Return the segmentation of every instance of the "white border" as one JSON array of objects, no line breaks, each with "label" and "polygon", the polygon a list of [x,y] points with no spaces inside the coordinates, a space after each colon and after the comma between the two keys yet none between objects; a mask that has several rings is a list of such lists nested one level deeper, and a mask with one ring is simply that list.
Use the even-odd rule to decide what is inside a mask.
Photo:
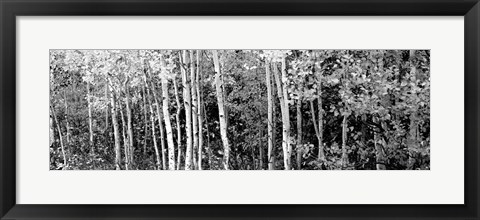
[{"label": "white border", "polygon": [[[463,159],[464,151],[464,87],[463,58],[464,24],[463,17],[87,17],[17,17],[17,204],[184,204],[188,203],[213,204],[243,204],[247,203],[264,204],[464,204],[464,179]],[[431,92],[431,171],[206,171],[178,172],[138,171],[121,172],[109,171],[49,171],[48,162],[48,69],[49,49],[93,49],[101,49],[255,49],[431,49],[432,81]]]}]

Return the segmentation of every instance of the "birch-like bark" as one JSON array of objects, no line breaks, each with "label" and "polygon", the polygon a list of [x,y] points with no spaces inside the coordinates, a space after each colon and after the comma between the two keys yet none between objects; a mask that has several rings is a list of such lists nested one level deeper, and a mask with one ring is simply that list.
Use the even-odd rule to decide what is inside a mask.
[{"label": "birch-like bark", "polygon": [[92,107],[91,100],[90,87],[90,83],[87,82],[87,96],[88,112],[89,130],[89,137],[90,153],[92,157],[92,161],[94,161],[94,154],[95,156],[94,149],[94,136],[93,132],[92,113]]},{"label": "birch-like bark", "polygon": [[224,107],[224,101],[223,86],[221,78],[221,74],[220,65],[218,57],[218,53],[215,49],[212,52],[214,62],[215,76],[215,85],[216,91],[217,101],[219,112],[220,131],[224,149],[224,156],[223,163],[224,169],[229,170],[230,145],[227,135],[227,131],[226,118]]},{"label": "birch-like bark", "polygon": [[70,129],[68,111],[68,104],[66,91],[64,89],[64,101],[65,115],[66,131],[66,144],[69,145],[70,141],[70,137],[71,137],[70,133]]},{"label": "birch-like bark", "polygon": [[111,110],[112,122],[114,130],[115,153],[115,164],[116,170],[121,170],[121,153],[120,138],[117,115],[117,111],[116,102],[117,102],[116,97],[115,91],[114,91],[112,82],[109,79],[110,87],[110,92]]},{"label": "birch-like bark", "polygon": [[50,109],[51,111],[56,125],[59,136],[60,143],[63,159],[63,164],[64,170],[67,167],[68,163],[66,156],[65,149],[63,141],[63,137],[60,126],[58,119],[54,110],[53,106],[51,104]]},{"label": "birch-like bark", "polygon": [[176,120],[177,140],[177,160],[176,164],[177,166],[177,170],[180,170],[181,164],[181,151],[182,153],[181,146],[181,141],[182,137],[180,123],[181,101],[180,103],[179,92],[176,78],[175,76],[173,80],[175,96],[176,104],[176,112],[175,116]]},{"label": "birch-like bark", "polygon": [[129,146],[127,135],[127,127],[125,117],[123,111],[122,106],[120,103],[119,108],[122,125],[122,133],[124,149],[125,163],[125,170],[129,170],[130,166],[129,159]]},{"label": "birch-like bark", "polygon": [[148,128],[148,116],[147,105],[147,101],[148,97],[146,97],[147,95],[145,88],[145,86],[142,86],[143,103],[144,115],[144,138],[143,153],[145,157],[146,156],[147,148]]},{"label": "birch-like bark", "polygon": [[156,109],[158,122],[159,126],[160,138],[161,154],[162,158],[162,169],[167,169],[167,167],[166,160],[167,162],[166,154],[165,139],[164,134],[163,119],[163,115],[160,109],[159,98],[156,93],[158,91],[157,90],[154,83],[151,80],[151,87]]},{"label": "birch-like bark", "polygon": [[201,67],[200,67],[202,59],[202,51],[197,49],[196,53],[197,67],[196,82],[197,104],[198,127],[198,147],[197,154],[198,152],[198,157],[197,161],[199,170],[202,170],[202,161],[203,135],[203,110],[202,105],[203,99],[202,101],[201,82],[202,78],[201,75]]},{"label": "birch-like bark", "polygon": [[299,170],[301,169],[301,165],[303,152],[303,142],[302,138],[303,134],[302,127],[302,113],[301,109],[302,105],[301,99],[300,97],[297,101],[296,107],[297,119],[297,144],[296,142],[297,148],[297,153],[296,157],[297,161],[297,169]]},{"label": "birch-like bark", "polygon": [[274,170],[274,156],[273,147],[274,143],[273,136],[274,131],[273,128],[273,111],[274,105],[273,101],[272,88],[271,78],[270,67],[270,63],[267,59],[265,64],[266,72],[266,76],[267,96],[267,100],[268,116],[267,120],[268,138],[268,150],[267,154],[268,162],[268,169],[270,170]]},{"label": "birch-like bark", "polygon": [[128,146],[128,148],[129,156],[128,161],[129,159],[129,165],[132,166],[134,165],[134,154],[133,156],[134,148],[134,144],[133,139],[134,141],[133,134],[132,115],[130,103],[130,92],[127,84],[125,87],[126,98],[125,100],[126,104],[127,122]]},{"label": "birch-like bark", "polygon": [[144,75],[144,80],[146,88],[147,94],[146,100],[147,99],[148,100],[148,104],[150,112],[150,120],[152,131],[152,140],[154,145],[154,149],[156,158],[156,166],[157,170],[159,170],[163,167],[161,167],[161,162],[160,155],[156,139],[155,128],[155,115],[154,110],[152,105],[150,90],[148,87],[147,77],[145,76]]},{"label": "birch-like bark", "polygon": [[104,97],[107,102],[107,106],[105,110],[105,129],[103,130],[107,131],[109,127],[109,120],[110,122],[109,112],[111,111],[110,106],[108,102],[109,98],[108,89],[108,85],[105,85],[105,95]]},{"label": "birch-like bark", "polygon": [[165,61],[162,56],[161,61],[162,70],[161,74],[162,94],[162,98],[163,112],[165,124],[167,138],[168,150],[168,169],[171,170],[175,170],[175,145],[174,147],[172,128],[170,119],[169,104],[168,86],[167,73]]},{"label": "birch-like bark", "polygon": [[[276,82],[277,87],[277,91],[280,103],[282,116],[282,146],[284,158],[283,157],[284,163],[284,170],[291,170],[291,155],[290,136],[290,121],[289,113],[288,98],[284,97],[287,96],[285,85],[282,83],[282,79],[286,79],[286,75],[284,69],[281,77],[278,72],[278,67],[274,63],[274,75]],[[285,62],[282,58],[282,70],[284,68]]]},{"label": "birch-like bark", "polygon": [[[192,126],[191,128],[192,118],[191,100],[190,91],[191,91],[190,86],[189,77],[187,77],[187,69],[191,64],[189,57],[186,50],[183,50],[182,56],[183,60],[181,64],[182,65],[181,69],[182,75],[183,93],[185,113],[186,117],[186,126],[185,124],[187,140],[185,160],[185,169],[190,171],[193,167],[192,166],[193,153],[192,155]],[[182,66],[187,63],[187,67]]]},{"label": "birch-like bark", "polygon": [[[195,169],[198,169],[198,163],[196,155],[197,155],[198,149],[198,137],[199,133],[198,130],[198,112],[197,107],[198,103],[197,99],[196,82],[196,77],[195,64],[194,59],[195,61],[194,51],[190,49],[190,58],[191,62],[190,69],[190,73],[191,91],[190,91],[192,98],[191,107],[192,105],[192,121],[193,143],[193,160]],[[197,59],[197,63],[198,65],[198,61]]]}]

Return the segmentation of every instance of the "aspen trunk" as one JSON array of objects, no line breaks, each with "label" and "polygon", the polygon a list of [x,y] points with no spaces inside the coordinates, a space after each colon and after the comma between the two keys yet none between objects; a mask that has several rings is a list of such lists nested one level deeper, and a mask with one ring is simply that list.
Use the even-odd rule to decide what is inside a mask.
[{"label": "aspen trunk", "polygon": [[70,129],[68,117],[68,108],[67,95],[65,89],[64,91],[64,99],[65,115],[66,131],[66,144],[68,145],[70,142]]},{"label": "aspen trunk", "polygon": [[202,105],[203,99],[202,101],[201,82],[202,79],[201,74],[201,69],[200,67],[202,59],[202,51],[198,49],[196,53],[197,57],[197,71],[196,78],[197,84],[196,82],[197,101],[197,105],[198,127],[198,152],[197,150],[198,156],[198,169],[202,171],[202,161],[203,135],[203,112]]},{"label": "aspen trunk", "polygon": [[219,114],[220,130],[222,140],[224,147],[224,159],[223,161],[224,169],[228,170],[229,168],[230,144],[227,136],[227,132],[226,117],[224,109],[224,96],[222,86],[223,88],[221,77],[220,65],[219,63],[218,54],[216,50],[212,50],[214,63],[215,73],[215,85],[217,98],[217,102],[219,110]]},{"label": "aspen trunk", "polygon": [[[105,113],[105,131],[107,131],[109,127],[109,119],[110,121],[109,112],[111,111],[109,103],[107,101],[107,107]],[[108,93],[108,86],[105,86],[105,100],[109,101],[108,100],[110,99]]]},{"label": "aspen trunk", "polygon": [[160,105],[158,100],[159,98],[156,93],[157,90],[153,82],[151,82],[151,86],[152,92],[154,99],[155,104],[157,113],[157,117],[159,126],[160,138],[161,153],[162,159],[162,169],[167,169],[167,167],[166,160],[167,162],[166,154],[165,139],[164,134],[163,119],[163,115],[160,109]]},{"label": "aspen trunk", "polygon": [[326,158],[325,157],[325,151],[323,141],[323,112],[322,101],[321,92],[319,92],[318,103],[318,142],[319,148],[318,157],[321,162],[325,162]]},{"label": "aspen trunk", "polygon": [[186,119],[186,126],[185,124],[187,140],[185,160],[185,169],[190,171],[193,167],[192,166],[192,161],[193,157],[192,152],[192,129],[191,125],[192,121],[192,115],[190,89],[189,77],[187,77],[187,69],[191,64],[189,60],[189,56],[187,56],[187,51],[183,49],[183,64],[187,64],[187,67],[181,67],[182,74],[183,92],[184,104]]},{"label": "aspen trunk", "polygon": [[258,141],[259,145],[259,169],[262,170],[264,169],[264,152],[262,139],[264,135],[263,132],[264,132],[262,127],[261,129],[260,127],[259,136],[259,143]]},{"label": "aspen trunk", "polygon": [[55,132],[54,123],[54,119],[53,115],[50,110],[49,125],[49,146],[51,147],[55,141],[55,137],[54,132]]},{"label": "aspen trunk", "polygon": [[129,161],[129,151],[127,133],[127,128],[125,117],[123,111],[121,103],[119,106],[120,115],[122,123],[122,133],[124,150],[125,162],[125,170],[129,170],[130,166]]},{"label": "aspen trunk", "polygon": [[120,138],[117,115],[116,101],[117,103],[115,91],[113,90],[113,86],[111,82],[110,81],[111,93],[110,91],[111,99],[111,108],[112,122],[114,130],[115,153],[115,162],[116,170],[121,170],[121,153]]},{"label": "aspen trunk", "polygon": [[303,142],[302,138],[303,134],[302,129],[302,114],[301,109],[302,105],[301,103],[301,99],[300,97],[298,101],[297,99],[296,112],[297,110],[297,153],[296,157],[297,161],[297,169],[300,170],[301,168],[302,157],[303,151]]},{"label": "aspen trunk", "polygon": [[125,99],[126,104],[127,122],[128,145],[129,159],[128,157],[129,163],[129,165],[132,166],[134,165],[134,156],[133,154],[134,150],[134,146],[133,139],[134,141],[133,135],[132,116],[132,114],[130,104],[130,92],[128,88],[128,86],[126,86],[126,101]]},{"label": "aspen trunk", "polygon": [[285,61],[286,60],[282,59],[282,76],[279,75],[278,71],[278,67],[274,63],[274,74],[276,82],[277,87],[277,91],[280,103],[282,116],[282,146],[284,158],[284,170],[291,170],[291,158],[290,133],[290,119],[289,114],[288,97],[284,97],[288,95],[285,86],[281,80],[286,78],[285,69],[284,71],[285,65]]},{"label": "aspen trunk", "polygon": [[176,103],[176,112],[175,116],[176,120],[177,140],[177,163],[176,161],[177,166],[177,170],[180,170],[181,164],[181,141],[182,137],[181,132],[180,121],[181,103],[180,103],[178,86],[176,80],[176,76],[173,80],[174,88]]},{"label": "aspen trunk", "polygon": [[154,110],[152,105],[150,90],[149,91],[146,75],[144,79],[145,80],[147,95],[146,99],[148,100],[148,104],[150,112],[150,120],[152,131],[152,140],[153,142],[156,159],[156,165],[157,170],[160,170],[161,168],[160,155],[156,139],[155,130],[155,117]]},{"label": "aspen trunk", "polygon": [[267,151],[268,157],[268,169],[270,170],[274,170],[274,156],[273,147],[274,143],[273,136],[274,131],[273,128],[273,111],[274,107],[272,91],[271,75],[270,70],[270,63],[267,59],[265,64],[266,72],[266,77],[267,95],[267,99],[268,117],[267,121],[268,137],[268,153]]},{"label": "aspen trunk", "polygon": [[89,129],[89,143],[91,150],[90,154],[92,155],[92,159],[94,159],[94,137],[93,133],[92,116],[92,111],[90,90],[90,86],[88,82],[87,83],[87,95],[88,111]]},{"label": "aspen trunk", "polygon": [[145,90],[145,86],[142,87],[143,100],[144,118],[144,138],[143,153],[145,157],[146,155],[147,144],[148,130],[148,123],[147,102],[146,97],[147,95]]},{"label": "aspen trunk", "polygon": [[202,107],[205,121],[206,127],[206,134],[207,140],[206,145],[206,149],[208,157],[209,170],[213,168],[212,159],[212,152],[210,146],[210,135],[208,125],[207,117],[205,109],[205,103],[202,103]]},{"label": "aspen trunk", "polygon": [[68,163],[66,157],[65,149],[63,141],[63,138],[59,122],[55,112],[53,106],[50,106],[50,109],[52,113],[53,117],[54,118],[57,129],[59,136],[60,143],[63,159],[63,164],[64,170],[67,167]]},{"label": "aspen trunk", "polygon": [[171,170],[175,170],[175,145],[174,147],[172,128],[170,119],[169,104],[168,86],[167,75],[167,71],[165,70],[166,66],[165,62],[162,57],[161,60],[161,65],[163,66],[161,76],[162,92],[163,102],[162,100],[163,108],[163,112],[166,130],[168,149],[168,169]]},{"label": "aspen trunk", "polygon": [[[198,163],[196,155],[197,155],[198,149],[198,138],[199,134],[198,129],[198,112],[197,107],[198,103],[197,98],[197,92],[196,79],[194,51],[190,49],[190,57],[191,63],[190,68],[191,72],[190,76],[191,88],[192,103],[191,101],[192,111],[192,120],[193,142],[193,160],[195,169],[198,169]],[[198,58],[198,54],[197,55],[197,59],[199,59]],[[197,60],[197,65],[199,61]]]}]

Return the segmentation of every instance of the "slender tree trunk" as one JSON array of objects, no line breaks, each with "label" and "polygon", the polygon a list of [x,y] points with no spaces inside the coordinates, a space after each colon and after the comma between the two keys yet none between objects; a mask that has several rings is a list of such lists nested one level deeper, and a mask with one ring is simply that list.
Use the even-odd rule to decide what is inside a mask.
[{"label": "slender tree trunk", "polygon": [[[109,112],[111,111],[109,103],[107,101],[107,105],[105,113],[105,131],[107,131],[109,127],[109,119],[110,121]],[[108,85],[106,85],[105,88],[105,100],[109,100],[110,99],[108,93]]]},{"label": "slender tree trunk", "polygon": [[143,153],[145,157],[146,155],[148,131],[148,121],[147,104],[147,100],[146,98],[147,94],[145,90],[145,86],[142,87],[143,100],[144,118],[144,140]]},{"label": "slender tree trunk", "polygon": [[[324,154],[322,142],[322,133],[319,132],[319,128],[318,127],[316,118],[315,114],[315,110],[313,100],[311,100],[309,101],[310,105],[310,111],[312,118],[314,128],[317,139],[319,144],[319,148],[318,157],[319,161],[323,162],[325,158],[324,159]],[[319,124],[320,126],[320,123]]]},{"label": "slender tree trunk", "polygon": [[147,95],[146,99],[148,100],[148,104],[150,112],[150,120],[152,131],[152,140],[154,145],[154,149],[156,158],[156,166],[157,170],[161,170],[162,169],[161,164],[161,160],[159,151],[156,139],[155,130],[155,115],[154,110],[152,105],[153,105],[151,100],[152,96],[150,93],[150,88],[149,90],[148,85],[147,78],[146,75],[144,79],[146,87]]},{"label": "slender tree trunk", "polygon": [[260,128],[259,131],[259,162],[259,169],[262,170],[264,169],[264,156],[263,141],[262,141],[264,134],[263,128]]},{"label": "slender tree trunk", "polygon": [[280,102],[281,109],[282,115],[282,146],[284,158],[284,170],[291,170],[291,158],[290,133],[290,120],[289,113],[288,98],[286,98],[287,94],[285,86],[282,82],[282,79],[286,79],[285,70],[283,70],[285,63],[284,59],[282,59],[282,74],[281,78],[278,72],[278,67],[274,63],[274,74],[277,86],[277,91]]},{"label": "slender tree trunk", "polygon": [[125,170],[129,170],[130,169],[129,156],[129,151],[127,134],[127,127],[125,117],[123,111],[122,106],[120,103],[119,108],[122,125],[122,133],[124,149],[125,163]]},{"label": "slender tree trunk", "polygon": [[116,102],[117,102],[116,97],[115,91],[114,91],[112,83],[110,82],[111,91],[110,92],[111,98],[112,122],[114,130],[115,150],[115,162],[116,170],[121,170],[121,154],[120,137],[117,117],[117,113]]},{"label": "slender tree trunk", "polygon": [[[272,131],[273,129],[272,136],[272,147],[271,156],[270,161],[271,159],[272,170],[275,170],[276,158],[276,153],[277,149],[276,145],[277,127],[277,108],[275,98],[275,94],[277,94],[276,88],[274,84],[275,79],[274,76],[271,76],[271,81],[272,85],[271,90],[272,88],[272,100],[271,98],[272,104]],[[271,65],[268,67],[272,67]]]},{"label": "slender tree trunk", "polygon": [[55,132],[54,123],[54,119],[53,115],[50,109],[49,125],[49,146],[51,147],[55,141],[55,137],[54,132]]},{"label": "slender tree trunk", "polygon": [[[198,151],[198,138],[199,134],[198,125],[198,113],[197,106],[198,102],[197,100],[196,81],[195,62],[194,51],[190,49],[190,57],[191,63],[190,68],[191,72],[190,76],[191,88],[192,103],[191,101],[192,111],[192,120],[193,142],[193,157],[194,165],[195,169],[198,169],[197,153]],[[197,60],[197,65],[199,61]],[[198,55],[197,58],[198,59]]]},{"label": "slender tree trunk", "polygon": [[162,92],[162,96],[163,112],[166,130],[168,149],[168,169],[171,170],[175,170],[175,148],[173,138],[172,128],[170,119],[169,104],[168,84],[167,77],[166,65],[164,60],[162,56],[161,60],[162,70],[161,76]]},{"label": "slender tree trunk", "polygon": [[64,99],[65,115],[66,131],[66,144],[68,145],[70,142],[70,137],[71,137],[70,133],[70,129],[68,117],[68,104],[66,91],[64,89]]},{"label": "slender tree trunk", "polygon": [[130,167],[131,166],[134,166],[134,154],[133,156],[134,150],[134,145],[133,140],[134,140],[133,136],[132,115],[130,104],[130,92],[128,86],[125,87],[126,98],[125,102],[126,102],[127,124],[128,142],[128,146],[129,158],[128,158]]},{"label": "slender tree trunk", "polygon": [[63,141],[63,138],[59,122],[53,107],[51,104],[50,109],[51,111],[56,125],[59,136],[60,143],[63,159],[63,169],[65,169],[67,167],[68,163],[66,157],[65,149]]},{"label": "slender tree trunk", "polygon": [[287,140],[286,145],[287,143],[287,157],[288,165],[287,169],[290,170],[291,168],[291,164],[292,146],[290,138],[290,123],[289,104],[289,100],[287,91],[286,78],[287,80],[286,65],[286,55],[284,54],[281,62],[282,64],[282,71],[281,69],[282,77],[282,81],[283,85],[282,86],[283,92],[283,96],[285,100],[285,116]]},{"label": "slender tree trunk", "polygon": [[197,105],[198,127],[198,169],[202,171],[202,161],[203,135],[203,112],[202,105],[203,99],[202,101],[201,82],[202,78],[201,75],[201,71],[202,51],[198,49],[196,53],[197,57],[197,71],[196,78],[197,84],[196,82],[197,101]]},{"label": "slender tree trunk", "polygon": [[104,142],[106,147],[109,148],[110,146],[110,135],[109,128],[110,130],[109,123],[110,119],[111,121],[111,117],[109,116],[109,112],[111,112],[110,103],[110,97],[108,93],[109,89],[108,81],[106,81],[105,86],[105,98],[104,96],[106,103],[105,119],[104,138]]},{"label": "slender tree trunk", "polygon": [[301,108],[302,106],[301,99],[300,97],[298,101],[297,99],[296,111],[297,109],[297,153],[296,157],[297,161],[297,169],[300,170],[301,168],[302,157],[303,151],[303,142],[302,138],[303,134],[302,129],[302,115]]},{"label": "slender tree trunk", "polygon": [[176,120],[177,140],[177,170],[180,170],[181,164],[181,151],[182,153],[181,146],[181,141],[182,137],[181,132],[180,121],[181,103],[179,97],[179,92],[176,77],[173,80],[174,88],[176,103],[176,115],[175,113]]},{"label": "slender tree trunk", "polygon": [[156,92],[157,90],[153,83],[152,84],[152,92],[154,99],[155,104],[157,113],[157,117],[159,125],[160,141],[161,150],[162,162],[162,169],[167,169],[167,163],[165,141],[164,133],[163,120],[163,115],[161,110],[160,109],[159,96],[158,98]]},{"label": "slender tree trunk", "polygon": [[213,55],[215,74],[215,82],[217,98],[217,102],[219,110],[220,131],[224,148],[224,159],[223,161],[224,169],[228,170],[229,168],[230,144],[227,136],[227,132],[226,117],[224,109],[224,96],[222,86],[220,66],[218,56],[218,54],[216,50],[212,51]]},{"label": "slender tree trunk", "polygon": [[88,111],[89,129],[89,144],[91,149],[90,152],[90,153],[94,162],[94,137],[93,132],[92,117],[92,113],[91,98],[90,89],[90,85],[87,81],[87,95]]},{"label": "slender tree trunk", "polygon": [[183,49],[183,63],[189,65],[186,67],[181,67],[182,74],[183,92],[184,103],[186,118],[186,132],[187,140],[186,153],[185,158],[186,156],[185,169],[190,171],[193,167],[192,166],[193,153],[192,155],[192,143],[192,126],[191,128],[192,120],[192,115],[190,90],[190,86],[189,77],[187,77],[187,69],[191,64],[192,65],[187,55],[187,51]]},{"label": "slender tree trunk", "polygon": [[207,142],[206,145],[206,150],[208,155],[208,159],[209,169],[212,169],[213,167],[212,155],[212,151],[210,147],[210,135],[208,125],[208,120],[205,109],[205,104],[203,101],[202,106],[205,122]]},{"label": "slender tree trunk", "polygon": [[270,70],[270,63],[267,59],[265,64],[266,72],[266,78],[267,96],[268,120],[267,118],[268,138],[268,169],[270,170],[274,170],[274,156],[273,147],[274,143],[273,136],[274,131],[273,128],[273,111],[274,107],[272,91],[271,75]]},{"label": "slender tree trunk", "polygon": [[165,139],[164,134],[163,119],[163,115],[160,109],[160,103],[159,98],[157,95],[157,89],[154,82],[153,81],[153,77],[150,75],[151,73],[150,67],[149,70],[150,74],[147,74],[147,76],[150,81],[150,89],[153,96],[154,101],[156,109],[158,122],[159,123],[160,143],[161,148],[162,164],[162,169],[167,169],[167,167],[166,160],[167,162],[166,154]]}]

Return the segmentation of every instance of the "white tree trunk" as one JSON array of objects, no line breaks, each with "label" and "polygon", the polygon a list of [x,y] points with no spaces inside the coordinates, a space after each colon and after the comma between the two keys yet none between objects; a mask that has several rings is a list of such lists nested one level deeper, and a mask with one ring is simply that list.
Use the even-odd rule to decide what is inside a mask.
[{"label": "white tree trunk", "polygon": [[181,104],[179,97],[179,92],[176,77],[173,80],[174,88],[176,103],[176,115],[175,113],[176,120],[177,140],[177,160],[176,164],[177,166],[177,170],[180,170],[181,162],[181,141],[182,137],[180,124],[180,120]]},{"label": "white tree trunk", "polygon": [[197,83],[196,84],[197,101],[197,105],[198,127],[198,157],[197,161],[199,170],[202,170],[202,159],[203,137],[203,113],[202,104],[201,81],[202,80],[201,73],[201,68],[200,68],[202,56],[202,51],[197,49],[196,53],[197,57],[197,70],[196,79]]},{"label": "white tree trunk", "polygon": [[303,136],[302,125],[302,110],[301,112],[302,102],[300,97],[298,101],[297,99],[296,109],[297,117],[297,144],[296,142],[297,148],[297,153],[296,157],[297,161],[297,169],[300,170],[301,168],[302,157],[303,151],[302,152],[303,147],[300,147],[303,145],[302,134]]},{"label": "white tree trunk", "polygon": [[112,83],[110,81],[110,86],[111,104],[111,108],[112,122],[114,130],[115,151],[115,164],[116,170],[121,170],[121,153],[120,138],[117,115],[116,101],[117,103],[116,96],[115,91],[114,91]]},{"label": "white tree trunk", "polygon": [[175,145],[174,147],[172,128],[170,119],[169,104],[168,84],[167,77],[167,72],[165,69],[166,67],[165,62],[162,57],[161,60],[161,65],[163,66],[161,76],[162,91],[163,103],[162,101],[163,107],[163,112],[166,130],[167,137],[168,151],[168,169],[171,170],[175,170]]},{"label": "white tree trunk", "polygon": [[284,158],[284,169],[289,170],[291,169],[291,161],[290,126],[290,121],[289,112],[288,97],[287,98],[284,96],[288,96],[284,83],[282,82],[286,77],[285,70],[283,70],[285,61],[282,58],[282,77],[279,76],[278,70],[276,65],[274,65],[274,74],[277,86],[277,91],[281,107],[282,119],[282,146]]},{"label": "white tree trunk", "polygon": [[192,153],[192,129],[191,125],[192,121],[192,115],[190,89],[189,77],[187,77],[187,69],[189,65],[191,65],[189,58],[187,55],[187,51],[183,49],[183,64],[188,64],[188,66],[186,67],[181,67],[182,76],[183,90],[184,105],[185,109],[186,121],[185,129],[186,128],[187,143],[186,150],[185,169],[190,171],[193,167],[192,166],[192,161],[193,157]]},{"label": "white tree trunk", "polygon": [[53,106],[51,104],[50,109],[51,111],[54,119],[57,126],[57,130],[59,135],[60,144],[63,158],[63,169],[66,169],[68,164],[66,157],[65,149],[63,141],[63,137],[60,126],[58,119],[54,110]]},{"label": "white tree trunk", "polygon": [[230,145],[229,142],[227,135],[227,131],[226,118],[224,107],[224,96],[222,86],[220,66],[218,56],[218,54],[216,50],[212,50],[214,63],[215,73],[215,84],[217,100],[219,111],[220,131],[222,140],[224,147],[224,159],[223,161],[224,169],[228,170],[229,168]]},{"label": "white tree trunk", "polygon": [[[191,88],[191,92],[192,100],[191,104],[192,108],[192,120],[193,142],[193,153],[192,151],[194,164],[195,169],[198,169],[198,163],[196,155],[197,155],[198,149],[198,135],[199,137],[198,128],[198,112],[197,107],[198,103],[197,98],[196,83],[196,79],[194,51],[190,49],[190,57],[191,63],[190,68],[191,72],[190,76]],[[198,59],[197,62],[198,64]]]},{"label": "white tree trunk", "polygon": [[266,78],[267,94],[268,116],[267,122],[268,134],[268,151],[267,155],[268,159],[268,169],[270,170],[274,170],[274,153],[273,148],[274,144],[273,135],[274,132],[273,127],[273,109],[274,107],[272,89],[271,75],[270,68],[270,63],[267,59],[265,64],[266,72]]}]

